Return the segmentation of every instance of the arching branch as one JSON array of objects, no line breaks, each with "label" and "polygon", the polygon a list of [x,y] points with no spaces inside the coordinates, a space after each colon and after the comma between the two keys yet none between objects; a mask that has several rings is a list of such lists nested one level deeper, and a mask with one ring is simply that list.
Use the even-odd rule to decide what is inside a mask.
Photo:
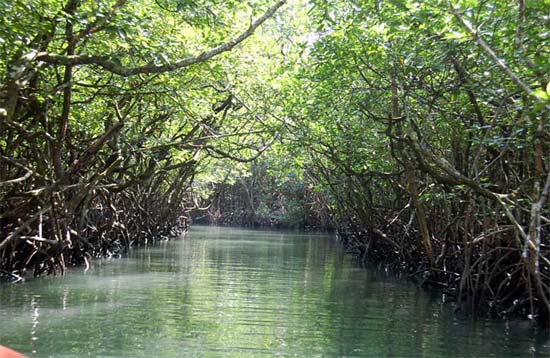
[{"label": "arching branch", "polygon": [[126,77],[142,74],[164,73],[173,71],[206,61],[224,52],[229,51],[252,35],[257,28],[274,15],[277,10],[286,3],[286,0],[281,0],[269,9],[259,18],[254,21],[245,32],[229,41],[202,53],[196,56],[189,57],[170,63],[161,65],[151,64],[135,67],[126,67],[114,61],[110,60],[108,56],[72,55],[63,55],[47,53],[40,53],[35,59],[46,63],[70,66],[93,65],[97,65],[108,71],[121,76]]}]

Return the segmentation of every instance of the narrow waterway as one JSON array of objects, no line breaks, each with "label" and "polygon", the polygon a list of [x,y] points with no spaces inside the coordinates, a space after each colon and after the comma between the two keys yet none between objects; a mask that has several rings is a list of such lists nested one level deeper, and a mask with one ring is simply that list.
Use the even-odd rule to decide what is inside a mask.
[{"label": "narrow waterway", "polygon": [[525,323],[505,323],[482,320],[475,321],[456,318],[450,305],[441,305],[438,297],[431,297],[408,282],[394,279],[380,270],[358,268],[330,237],[322,235],[220,228],[194,227],[184,240],[163,243],[158,247],[135,250],[127,258],[99,261],[87,273],[80,269],[71,270],[65,277],[49,277],[20,284],[0,286],[0,343],[34,357],[372,357],[513,357],[550,356],[549,332],[534,333]]}]

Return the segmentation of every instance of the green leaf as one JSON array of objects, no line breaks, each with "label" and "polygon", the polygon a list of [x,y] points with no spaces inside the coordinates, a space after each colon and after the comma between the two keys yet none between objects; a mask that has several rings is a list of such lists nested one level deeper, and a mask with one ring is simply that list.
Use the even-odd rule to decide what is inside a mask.
[{"label": "green leaf", "polygon": [[[546,92],[541,89],[535,89],[532,94],[535,96],[544,100],[546,100],[550,99],[550,95]],[[547,92],[549,87],[547,85]]]}]

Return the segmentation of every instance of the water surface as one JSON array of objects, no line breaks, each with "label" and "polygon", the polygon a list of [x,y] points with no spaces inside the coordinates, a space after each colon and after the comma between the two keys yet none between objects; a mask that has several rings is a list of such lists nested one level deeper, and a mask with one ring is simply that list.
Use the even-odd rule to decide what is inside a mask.
[{"label": "water surface", "polygon": [[86,273],[81,269],[72,270],[64,277],[51,277],[29,281],[21,285],[0,285],[0,343],[35,357],[394,357],[550,357],[550,342],[547,332],[534,332],[524,323],[503,323],[484,320],[473,321],[456,318],[450,305],[441,305],[438,298],[431,297],[410,283],[394,279],[380,270],[359,268],[328,235],[220,228],[194,227],[184,240],[168,242],[156,247],[135,250],[127,258],[99,261]]}]

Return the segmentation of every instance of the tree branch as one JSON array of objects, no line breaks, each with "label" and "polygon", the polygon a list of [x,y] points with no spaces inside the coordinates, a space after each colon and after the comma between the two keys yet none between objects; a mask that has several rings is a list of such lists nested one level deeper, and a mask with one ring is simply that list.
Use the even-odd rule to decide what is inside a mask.
[{"label": "tree branch", "polygon": [[458,10],[455,8],[449,0],[447,0],[447,3],[451,12],[454,16],[459,22],[466,31],[471,35],[473,39],[479,46],[495,63],[498,67],[502,69],[507,76],[527,94],[532,97],[536,98],[540,101],[542,100],[533,94],[533,90],[510,69],[503,59],[499,58],[492,48],[480,37],[477,30],[473,28],[472,24],[462,17]]},{"label": "tree branch", "polygon": [[173,71],[206,61],[224,52],[229,51],[252,35],[257,28],[274,15],[277,10],[286,3],[286,0],[281,0],[272,7],[267,10],[262,16],[254,21],[245,32],[233,39],[198,55],[182,59],[173,63],[159,65],[151,64],[135,67],[125,67],[115,61],[109,60],[108,56],[70,55],[63,55],[47,53],[40,53],[35,59],[46,63],[70,66],[91,65],[97,65],[108,71],[121,76],[126,77],[142,74],[164,73]]}]

